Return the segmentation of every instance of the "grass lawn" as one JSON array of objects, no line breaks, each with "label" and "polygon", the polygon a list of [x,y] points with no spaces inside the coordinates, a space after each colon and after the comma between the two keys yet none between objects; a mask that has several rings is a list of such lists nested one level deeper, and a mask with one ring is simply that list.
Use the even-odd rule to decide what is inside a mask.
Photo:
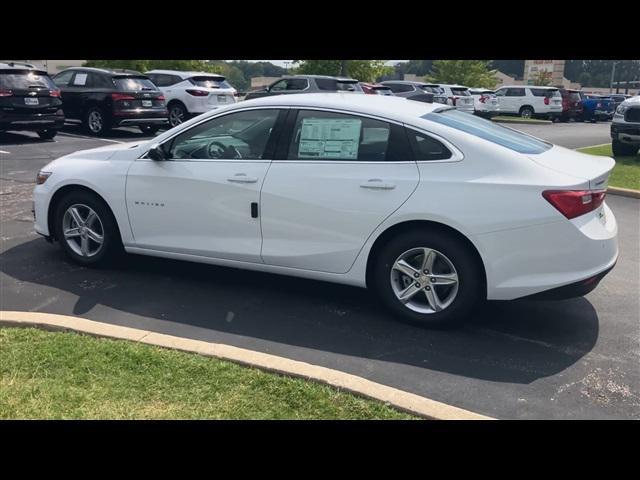
[{"label": "grass lawn", "polygon": [[[635,156],[615,157],[616,165],[609,179],[609,186],[640,190],[640,155]],[[611,146],[610,144],[601,146],[581,148],[577,151],[594,155],[600,155],[613,157]]]},{"label": "grass lawn", "polygon": [[492,117],[493,121],[509,123],[532,123],[551,124],[552,122],[548,120],[544,120],[531,118],[527,119],[517,116],[506,116],[498,115],[500,116]]},{"label": "grass lawn", "polygon": [[125,341],[97,338],[74,333],[48,332],[30,328],[0,328],[0,419],[410,419],[415,417],[402,413],[382,403],[366,399],[314,382],[282,376],[208,357]]}]

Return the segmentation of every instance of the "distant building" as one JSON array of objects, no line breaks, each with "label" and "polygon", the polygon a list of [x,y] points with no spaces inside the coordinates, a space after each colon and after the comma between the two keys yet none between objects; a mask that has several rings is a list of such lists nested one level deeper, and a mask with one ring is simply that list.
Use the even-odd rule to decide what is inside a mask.
[{"label": "distant building", "polygon": [[524,83],[523,80],[518,80],[514,77],[512,77],[498,70],[494,75],[496,79],[496,84],[495,89],[499,88],[505,85],[521,85]]},{"label": "distant building", "polygon": [[54,75],[67,68],[71,67],[75,67],[82,66],[88,60],[16,60],[14,61],[30,63],[37,67],[47,71],[50,75]]}]

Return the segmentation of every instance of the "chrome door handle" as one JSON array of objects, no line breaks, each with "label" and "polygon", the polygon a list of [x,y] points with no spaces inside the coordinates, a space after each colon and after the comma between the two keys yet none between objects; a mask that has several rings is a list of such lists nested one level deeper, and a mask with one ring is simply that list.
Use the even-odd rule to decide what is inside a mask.
[{"label": "chrome door handle", "polygon": [[259,180],[258,179],[257,177],[250,177],[243,173],[239,173],[232,177],[227,178],[227,181],[237,183],[255,183]]},{"label": "chrome door handle", "polygon": [[389,190],[393,189],[397,186],[393,183],[389,182],[385,182],[380,179],[371,179],[366,182],[360,184],[361,189],[362,188],[374,189]]}]

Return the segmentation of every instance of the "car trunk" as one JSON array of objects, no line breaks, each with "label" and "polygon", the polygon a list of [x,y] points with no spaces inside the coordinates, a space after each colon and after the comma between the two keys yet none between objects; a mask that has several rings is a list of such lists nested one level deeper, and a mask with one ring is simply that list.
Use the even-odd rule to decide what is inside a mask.
[{"label": "car trunk", "polygon": [[454,105],[458,108],[465,109],[472,109],[473,107],[474,101],[468,89],[456,88],[451,88],[453,96]]},{"label": "car trunk", "polygon": [[166,108],[163,94],[147,77],[141,76],[116,76],[114,81],[120,92],[112,95],[117,109],[162,109]]},{"label": "car trunk", "polygon": [[26,70],[24,71],[11,71],[11,73],[0,73],[0,107],[4,110],[10,110],[15,113],[33,113],[56,112],[60,107],[61,103],[59,90],[47,76],[44,72],[35,72]]},{"label": "car trunk", "polygon": [[539,164],[556,171],[575,177],[579,178],[585,181],[584,188],[588,188],[592,190],[606,189],[609,176],[615,165],[615,161],[609,157],[589,155],[572,150],[557,146],[556,146],[540,154],[533,155],[529,155],[530,159]]}]

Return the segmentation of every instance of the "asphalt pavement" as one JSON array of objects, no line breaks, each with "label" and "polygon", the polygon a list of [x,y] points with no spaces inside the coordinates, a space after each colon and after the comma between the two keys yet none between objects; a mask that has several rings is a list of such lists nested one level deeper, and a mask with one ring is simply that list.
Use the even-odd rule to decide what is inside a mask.
[{"label": "asphalt pavement", "polygon": [[[116,131],[106,139],[85,138],[80,130],[68,129],[54,140],[46,143],[29,134],[0,134],[0,305],[3,310],[40,311],[71,315],[202,340],[229,344],[334,368],[470,410],[504,419],[565,418],[640,419],[640,200],[609,195],[608,202],[619,222],[621,254],[617,265],[593,292],[583,298],[554,302],[530,301],[492,302],[475,312],[471,324],[457,331],[432,331],[397,322],[378,306],[377,300],[363,289],[275,275],[147,257],[129,255],[105,269],[87,269],[68,262],[57,245],[51,245],[32,231],[31,194],[36,171],[51,159],[76,150],[144,138],[133,129]],[[567,124],[582,133],[584,145],[607,142],[597,136],[602,124]],[[558,124],[544,126],[547,137],[555,135]],[[518,129],[541,126],[517,125]]]}]

